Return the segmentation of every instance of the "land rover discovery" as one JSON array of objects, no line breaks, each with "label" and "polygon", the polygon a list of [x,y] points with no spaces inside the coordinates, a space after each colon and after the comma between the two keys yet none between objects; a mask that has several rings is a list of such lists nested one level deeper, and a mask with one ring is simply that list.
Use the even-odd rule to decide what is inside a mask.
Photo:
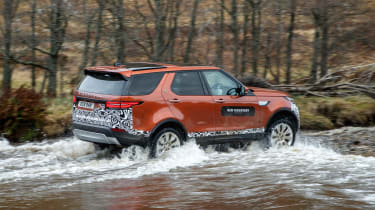
[{"label": "land rover discovery", "polygon": [[210,66],[180,66],[168,64],[148,63],[129,63],[118,66],[104,66],[90,67],[85,70],[85,76],[74,93],[73,104],[73,133],[79,139],[95,143],[99,145],[108,145],[112,144],[120,146],[138,145],[150,147],[150,155],[157,158],[172,148],[181,146],[188,138],[195,138],[197,143],[202,145],[232,142],[245,142],[264,139],[268,146],[290,146],[294,144],[296,133],[299,127],[299,113],[296,105],[288,94],[278,91],[245,86],[238,80],[219,68]]}]

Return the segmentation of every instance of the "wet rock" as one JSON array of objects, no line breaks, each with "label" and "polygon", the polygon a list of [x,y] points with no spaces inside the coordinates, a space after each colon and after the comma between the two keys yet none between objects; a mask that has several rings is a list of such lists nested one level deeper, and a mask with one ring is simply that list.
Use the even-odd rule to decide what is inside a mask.
[{"label": "wet rock", "polygon": [[304,135],[312,137],[318,139],[321,143],[326,144],[332,146],[339,152],[345,154],[359,155],[368,156],[375,156],[375,127],[345,127],[337,129],[332,130],[317,132],[303,132]]}]

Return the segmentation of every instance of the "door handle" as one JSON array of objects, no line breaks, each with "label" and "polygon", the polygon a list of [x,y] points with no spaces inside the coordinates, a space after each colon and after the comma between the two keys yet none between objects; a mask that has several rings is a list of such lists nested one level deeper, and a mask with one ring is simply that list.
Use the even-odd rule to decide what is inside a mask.
[{"label": "door handle", "polygon": [[180,101],[181,100],[175,98],[175,99],[168,100],[170,101],[168,102],[175,103],[179,103]]},{"label": "door handle", "polygon": [[215,99],[215,102],[220,103],[224,103],[226,101],[223,99]]}]

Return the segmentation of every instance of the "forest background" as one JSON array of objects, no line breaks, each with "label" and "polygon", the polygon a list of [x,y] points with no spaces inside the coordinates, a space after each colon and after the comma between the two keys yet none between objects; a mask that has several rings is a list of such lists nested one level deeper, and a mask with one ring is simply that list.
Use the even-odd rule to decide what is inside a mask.
[{"label": "forest background", "polygon": [[189,64],[215,65],[234,75],[250,86],[259,86],[287,91],[294,96],[301,110],[302,129],[329,129],[345,126],[370,126],[375,124],[375,1],[369,0],[171,0],[2,0],[0,6],[1,15],[0,24],[0,66],[1,93],[0,104],[0,133],[5,137],[15,142],[19,142],[69,134],[71,125],[71,114],[72,92],[82,77],[85,67],[90,66],[142,61]]}]

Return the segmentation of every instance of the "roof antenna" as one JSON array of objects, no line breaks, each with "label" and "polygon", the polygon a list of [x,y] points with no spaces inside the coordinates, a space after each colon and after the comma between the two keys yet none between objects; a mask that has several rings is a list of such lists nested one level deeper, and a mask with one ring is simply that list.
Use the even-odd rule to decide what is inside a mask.
[{"label": "roof antenna", "polygon": [[115,62],[114,65],[116,67],[121,66],[121,63],[117,62]]}]

